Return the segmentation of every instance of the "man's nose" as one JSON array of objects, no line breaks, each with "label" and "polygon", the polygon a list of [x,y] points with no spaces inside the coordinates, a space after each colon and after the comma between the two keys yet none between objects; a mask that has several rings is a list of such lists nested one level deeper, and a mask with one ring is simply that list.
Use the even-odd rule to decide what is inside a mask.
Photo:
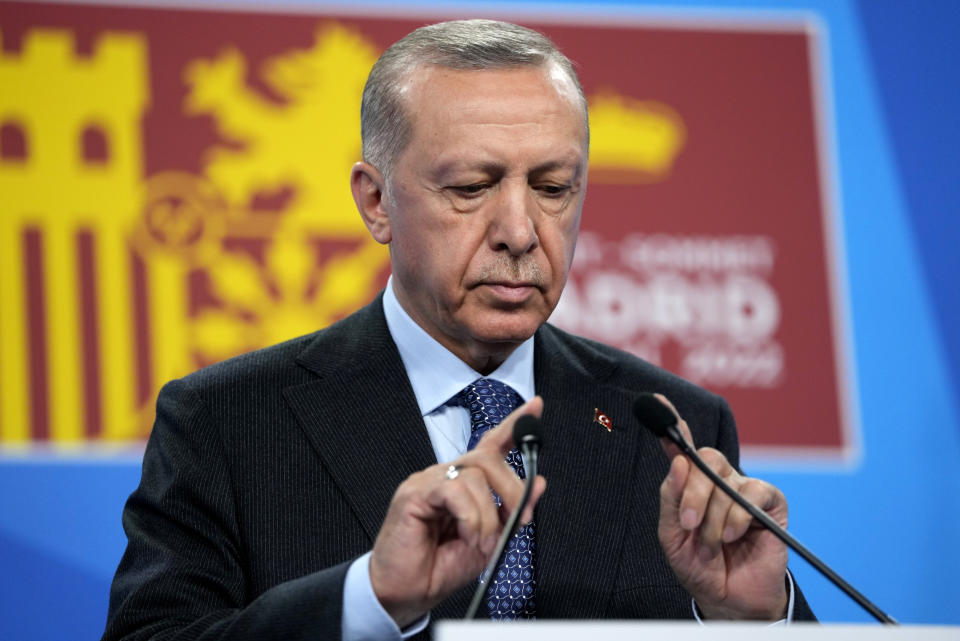
[{"label": "man's nose", "polygon": [[536,248],[539,243],[535,222],[536,210],[536,202],[532,191],[527,184],[512,183],[505,181],[501,185],[495,205],[492,209],[490,225],[488,231],[490,245],[496,251],[507,250],[512,256],[520,256]]}]

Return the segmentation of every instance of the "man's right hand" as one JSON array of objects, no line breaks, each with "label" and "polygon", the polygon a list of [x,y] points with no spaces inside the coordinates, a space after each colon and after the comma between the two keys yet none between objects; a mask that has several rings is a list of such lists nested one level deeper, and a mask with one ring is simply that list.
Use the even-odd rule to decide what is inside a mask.
[{"label": "man's right hand", "polygon": [[[470,581],[474,581],[485,568],[506,520],[521,499],[524,483],[504,459],[513,446],[512,434],[515,421],[524,414],[541,415],[543,404],[541,397],[535,397],[505,418],[501,424],[487,433],[475,448],[452,462],[435,465],[412,475],[397,488],[374,546],[370,562],[370,579],[374,592],[384,608],[401,628],[417,620],[443,599]],[[531,498],[519,522],[524,524],[532,519],[533,508],[547,486],[542,476],[535,479]],[[459,476],[451,480],[445,475],[451,464],[461,466]],[[502,498],[502,505],[499,509],[492,500],[491,488]]]}]

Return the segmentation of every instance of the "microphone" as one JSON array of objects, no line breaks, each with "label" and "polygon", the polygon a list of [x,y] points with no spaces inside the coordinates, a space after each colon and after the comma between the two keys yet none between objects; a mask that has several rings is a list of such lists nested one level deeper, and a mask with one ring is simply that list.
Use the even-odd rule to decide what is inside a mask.
[{"label": "microphone", "polygon": [[635,417],[645,426],[658,437],[667,438],[677,445],[685,455],[725,493],[765,527],[812,565],[816,569],[879,621],[888,624],[898,625],[897,621],[885,613],[847,582],[790,534],[768,515],[750,502],[730,486],[705,463],[682,435],[678,427],[677,419],[673,411],[652,394],[644,393],[635,402],[633,408]]},{"label": "microphone", "polygon": [[513,429],[513,442],[520,451],[525,461],[526,473],[523,493],[520,501],[509,516],[489,562],[480,579],[464,619],[469,620],[474,618],[488,586],[488,581],[500,563],[506,547],[513,534],[519,518],[529,500],[537,470],[538,451],[542,443],[542,424],[539,418],[531,415],[523,415],[517,419]]}]

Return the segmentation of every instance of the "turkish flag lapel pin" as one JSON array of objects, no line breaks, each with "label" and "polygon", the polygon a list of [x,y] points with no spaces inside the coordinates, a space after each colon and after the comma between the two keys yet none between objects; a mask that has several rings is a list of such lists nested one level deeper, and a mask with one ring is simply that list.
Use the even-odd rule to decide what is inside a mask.
[{"label": "turkish flag lapel pin", "polygon": [[612,432],[613,428],[612,421],[608,415],[601,411],[597,408],[595,408],[595,414],[593,420],[594,423],[598,423],[603,427],[609,432]]}]

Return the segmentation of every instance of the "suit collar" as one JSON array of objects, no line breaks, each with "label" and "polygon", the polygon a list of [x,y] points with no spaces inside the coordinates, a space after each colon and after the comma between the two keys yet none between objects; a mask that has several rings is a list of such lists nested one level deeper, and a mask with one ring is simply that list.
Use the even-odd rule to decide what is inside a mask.
[{"label": "suit collar", "polygon": [[314,337],[297,357],[297,363],[321,377],[335,375],[344,371],[359,368],[366,368],[369,359],[393,351],[395,356],[396,348],[387,330],[382,307],[382,291],[373,301],[346,318],[316,333]]}]

